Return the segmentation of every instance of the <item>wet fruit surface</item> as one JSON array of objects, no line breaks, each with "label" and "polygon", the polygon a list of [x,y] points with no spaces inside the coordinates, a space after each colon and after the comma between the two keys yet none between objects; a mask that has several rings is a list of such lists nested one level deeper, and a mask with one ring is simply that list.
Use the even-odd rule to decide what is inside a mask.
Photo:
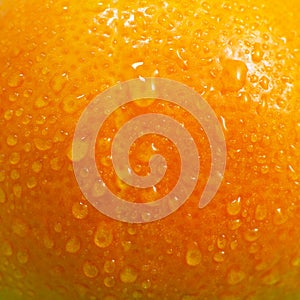
[{"label": "wet fruit surface", "polygon": [[[0,299],[7,299],[225,299],[298,299],[300,295],[300,230],[299,226],[300,200],[300,69],[299,5],[296,0],[287,4],[280,1],[182,1],[140,1],[133,3],[110,1],[13,1],[5,0],[0,3],[0,100],[0,227]],[[76,124],[84,108],[98,94],[116,83],[141,76],[163,77],[179,81],[195,89],[214,109],[223,127],[228,151],[225,178],[215,199],[205,209],[198,209],[197,204],[209,171],[209,145],[204,133],[181,109],[161,101],[148,101],[145,106],[137,102],[114,113],[98,136],[97,147],[97,167],[105,173],[107,183],[121,196],[127,196],[129,201],[153,201],[169,191],[176,182],[179,158],[173,144],[159,136],[149,136],[136,142],[132,149],[131,157],[136,174],[147,174],[149,157],[156,153],[165,154],[170,167],[159,189],[136,194],[110,172],[109,146],[115,130],[136,113],[161,112],[177,118],[190,130],[201,152],[201,175],[196,189],[184,206],[167,218],[153,223],[129,224],[118,222],[99,213],[82,195],[75,179],[72,166],[72,139]],[[96,185],[94,193],[103,193]]]}]

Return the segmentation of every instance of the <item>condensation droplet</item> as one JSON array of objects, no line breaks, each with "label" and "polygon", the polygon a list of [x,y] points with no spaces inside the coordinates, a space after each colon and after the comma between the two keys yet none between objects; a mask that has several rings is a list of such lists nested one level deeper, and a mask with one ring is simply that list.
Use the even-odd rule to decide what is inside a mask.
[{"label": "condensation droplet", "polygon": [[103,248],[107,247],[112,243],[113,239],[113,235],[111,230],[108,225],[103,222],[97,226],[96,232],[94,238],[94,242],[98,247]]},{"label": "condensation droplet", "polygon": [[74,236],[70,238],[67,242],[65,248],[66,252],[71,253],[77,253],[80,249],[81,245],[80,240],[77,236]]},{"label": "condensation droplet", "polygon": [[15,184],[13,187],[13,194],[16,196],[14,197],[21,198],[22,192],[22,188],[20,184]]},{"label": "condensation droplet", "polygon": [[227,211],[229,215],[235,215],[239,214],[239,213],[241,210],[241,198],[239,197],[236,199],[235,199],[227,204]]},{"label": "condensation droplet", "polygon": [[239,283],[245,279],[246,275],[244,272],[238,269],[233,268],[228,272],[227,276],[227,280],[228,284],[233,285],[235,285]]},{"label": "condensation droplet", "polygon": [[146,280],[142,282],[142,288],[145,289],[149,289],[151,286],[151,280],[150,279],[146,279]]},{"label": "condensation droplet", "polygon": [[138,276],[137,272],[134,267],[129,266],[127,266],[123,268],[120,273],[120,280],[124,283],[131,283],[135,282]]},{"label": "condensation droplet", "polygon": [[280,281],[280,277],[277,271],[275,270],[270,270],[263,274],[262,279],[263,284],[271,286],[276,284]]},{"label": "condensation droplet", "polygon": [[0,187],[0,203],[2,204],[6,202],[6,195],[3,189]]},{"label": "condensation droplet", "polygon": [[64,74],[56,75],[50,79],[50,86],[52,90],[56,93],[58,93],[63,89],[67,82],[68,77],[66,73],[62,73]]},{"label": "condensation droplet", "polygon": [[232,242],[231,240],[230,246],[231,250],[235,250],[238,246],[238,241],[237,240],[233,240]]},{"label": "condensation droplet", "polygon": [[191,266],[195,266],[199,265],[202,259],[202,255],[200,250],[198,247],[197,243],[193,243],[188,249],[186,255],[186,260],[187,264]]},{"label": "condensation droplet", "polygon": [[26,223],[22,220],[18,218],[13,221],[12,226],[13,233],[14,233],[20,237],[24,237],[28,235],[29,231],[29,227],[27,223]]},{"label": "condensation droplet", "polygon": [[45,151],[51,149],[52,145],[52,142],[50,140],[46,140],[38,138],[36,138],[32,141],[34,141],[34,144],[38,150],[43,151]]},{"label": "condensation droplet", "polygon": [[252,228],[254,229],[249,229],[245,232],[244,236],[247,241],[251,242],[255,241],[260,237],[260,233],[258,229],[259,228]]},{"label": "condensation droplet", "polygon": [[260,85],[263,89],[268,90],[269,86],[269,80],[266,76],[262,76],[259,82],[260,82]]},{"label": "condensation droplet", "polygon": [[43,241],[45,248],[50,249],[52,249],[54,246],[54,242],[48,234],[44,236]]},{"label": "condensation droplet", "polygon": [[222,87],[223,91],[227,92],[231,92],[240,90],[245,84],[248,70],[246,65],[243,61],[235,60],[228,59],[223,62],[223,68],[221,80],[222,82]]},{"label": "condensation droplet", "polygon": [[35,177],[32,176],[27,179],[27,183],[26,183],[28,188],[31,189],[32,189],[37,186],[37,181]]},{"label": "condensation droplet", "polygon": [[108,276],[110,277],[105,277],[103,281],[105,286],[110,288],[114,286],[115,284],[115,280],[114,276]]},{"label": "condensation droplet", "polygon": [[15,168],[13,171],[12,169],[10,175],[11,179],[16,180],[20,178],[20,174],[19,173]]},{"label": "condensation droplet", "polygon": [[229,220],[228,222],[228,226],[230,230],[235,230],[239,228],[242,224],[241,220],[240,219],[237,219],[233,220]]},{"label": "condensation droplet", "polygon": [[[88,144],[84,141],[73,141],[73,145],[70,145],[67,153],[67,157],[72,161],[76,161],[75,162],[79,161],[83,158],[84,158],[88,150]],[[73,153],[73,148],[76,148],[76,154]]]},{"label": "condensation droplet", "polygon": [[97,267],[92,263],[90,261],[86,261],[83,266],[83,271],[85,275],[89,278],[94,278],[98,275],[99,271]]},{"label": "condensation droplet", "polygon": [[1,252],[0,250],[0,255],[3,254],[1,255],[7,256],[11,256],[13,253],[13,247],[11,243],[9,241],[5,240],[3,241],[1,241],[0,248]]},{"label": "condensation droplet", "polygon": [[296,267],[300,267],[300,256],[295,256],[292,260],[291,262],[292,266]]},{"label": "condensation droplet", "polygon": [[31,169],[32,167],[32,169],[35,173],[39,173],[41,171],[42,167],[42,163],[39,161],[34,161],[32,164]]},{"label": "condensation droplet", "polygon": [[73,216],[77,219],[84,219],[88,214],[88,206],[85,204],[81,202],[77,202],[73,204],[72,209]]},{"label": "condensation droplet", "polygon": [[253,254],[258,252],[260,248],[259,244],[258,244],[254,242],[254,243],[251,244],[248,251],[250,254]]},{"label": "condensation droplet", "polygon": [[13,165],[15,165],[19,163],[20,159],[20,153],[16,152],[12,152],[9,158],[10,163]]},{"label": "condensation droplet", "polygon": [[110,260],[105,261],[104,266],[104,272],[110,274],[114,272],[115,271],[116,263],[114,259]]},{"label": "condensation droplet", "polygon": [[273,221],[275,225],[279,225],[283,224],[288,220],[288,216],[287,215],[281,208],[277,208],[275,211],[273,218]]},{"label": "condensation droplet", "polygon": [[10,146],[15,146],[17,144],[18,140],[17,135],[9,135],[7,138],[7,144]]},{"label": "condensation droplet", "polygon": [[224,261],[225,259],[225,253],[224,251],[220,251],[216,253],[215,253],[213,257],[214,261],[219,263]]},{"label": "condensation droplet", "polygon": [[256,62],[260,62],[262,60],[264,53],[262,49],[260,44],[259,43],[255,43],[251,54],[252,61],[258,63]]},{"label": "condensation droplet", "polygon": [[23,84],[24,80],[24,74],[20,73],[14,73],[16,74],[11,74],[8,79],[8,86],[13,88],[18,87],[19,87]]},{"label": "condensation droplet", "polygon": [[217,245],[219,249],[224,249],[226,247],[227,241],[225,235],[222,235],[218,237],[217,241]]},{"label": "condensation droplet", "polygon": [[20,264],[26,264],[28,262],[29,258],[29,254],[27,250],[21,250],[17,252],[17,260],[18,260]]},{"label": "condensation droplet", "polygon": [[259,221],[264,220],[266,218],[267,214],[267,208],[263,205],[258,204],[256,207],[255,212],[255,219]]},{"label": "condensation droplet", "polygon": [[9,109],[11,110],[7,110],[4,114],[4,119],[8,121],[12,119],[13,114],[13,110]]}]

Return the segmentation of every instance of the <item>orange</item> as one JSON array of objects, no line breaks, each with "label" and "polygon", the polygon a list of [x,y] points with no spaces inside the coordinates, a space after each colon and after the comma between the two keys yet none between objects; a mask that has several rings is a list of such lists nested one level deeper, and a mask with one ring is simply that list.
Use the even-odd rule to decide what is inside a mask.
[{"label": "orange", "polygon": [[[298,0],[182,1],[167,0],[121,1],[48,0],[44,1],[2,0],[0,6],[0,96],[1,100],[0,115],[0,299],[106,299],[181,299],[300,299],[300,229],[299,225],[300,203],[300,6]],[[136,113],[161,112],[176,118],[190,130],[201,153],[201,175],[194,192],[181,208],[169,216],[156,222],[132,224],[111,219],[94,208],[81,193],[73,172],[71,145],[75,128],[82,111],[98,94],[117,83],[129,79],[149,76],[178,80],[194,89],[211,105],[223,127],[227,148],[225,177],[216,196],[204,209],[198,209],[197,204],[209,173],[210,163],[209,143],[201,128],[181,109],[159,100],[151,101],[141,107],[138,102],[116,111],[98,137],[97,168],[103,168],[107,183],[120,196],[127,196],[128,201],[154,201],[173,187],[179,173],[178,164],[179,158],[173,144],[159,136],[146,136],[133,146],[131,160],[138,174],[147,175],[149,157],[154,153],[166,153],[169,169],[159,189],[134,192],[112,174],[107,142],[115,131]]]}]

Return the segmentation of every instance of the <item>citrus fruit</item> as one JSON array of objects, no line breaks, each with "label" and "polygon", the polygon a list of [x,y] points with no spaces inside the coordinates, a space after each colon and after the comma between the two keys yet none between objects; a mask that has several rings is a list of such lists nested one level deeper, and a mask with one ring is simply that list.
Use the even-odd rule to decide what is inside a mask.
[{"label": "citrus fruit", "polygon": [[[300,231],[299,224],[300,202],[300,71],[299,2],[274,0],[204,1],[142,0],[138,1],[28,0],[2,0],[0,4],[0,99],[0,127],[0,299],[106,299],[181,299],[300,299]],[[130,202],[150,202],[159,199],[173,188],[180,173],[180,155],[172,141],[156,134],[143,136],[133,144],[129,155],[133,168],[139,176],[149,174],[149,159],[154,154],[164,154],[168,166],[165,176],[156,188],[136,190],[119,179],[113,171],[109,149],[115,132],[137,114],[161,113],[178,120],[191,134],[201,155],[201,171],[195,190],[180,209],[160,220],[137,224],[117,221],[99,212],[83,195],[77,183],[73,168],[74,156],[72,150],[74,131],[82,112],[96,96],[116,84],[130,79],[146,77],[165,78],[175,80],[192,88],[212,107],[222,127],[227,147],[226,169],[222,183],[215,197],[205,208],[199,209],[198,202],[209,175],[211,161],[209,140],[196,120],[180,107],[159,99],[133,102],[113,112],[98,134],[96,146],[97,166],[107,185],[119,196]],[[105,198],[105,191],[96,185],[91,191]]]}]

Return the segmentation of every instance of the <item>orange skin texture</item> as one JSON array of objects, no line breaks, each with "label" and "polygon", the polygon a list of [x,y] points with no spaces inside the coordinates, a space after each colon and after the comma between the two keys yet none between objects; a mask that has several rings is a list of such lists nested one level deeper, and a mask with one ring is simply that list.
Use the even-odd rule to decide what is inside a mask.
[{"label": "orange skin texture", "polygon": [[[195,1],[144,1],[128,2],[70,0],[38,1],[7,0],[0,3],[0,129],[0,299],[175,299],[297,299],[300,295],[300,229],[299,225],[300,203],[300,21],[300,5],[298,1]],[[73,173],[71,145],[76,123],[87,104],[97,95],[114,84],[140,76],[152,76],[173,79],[192,87],[212,106],[223,128],[227,146],[227,161],[225,177],[217,194],[211,203],[202,210],[197,205],[210,170],[210,153],[207,138],[196,122],[181,109],[159,100],[151,101],[145,106],[134,103],[110,117],[98,136],[99,143],[96,148],[98,168],[103,170],[106,182],[118,195],[127,197],[128,201],[153,201],[165,194],[175,185],[178,174],[179,155],[171,142],[158,136],[145,136],[133,145],[130,159],[138,174],[147,174],[149,157],[155,153],[165,154],[169,169],[157,190],[136,191],[118,180],[112,170],[107,139],[136,113],[158,112],[168,114],[183,123],[193,136],[201,155],[201,173],[195,191],[181,208],[166,218],[152,223],[130,224],[113,220],[97,211],[82,195]]]}]

